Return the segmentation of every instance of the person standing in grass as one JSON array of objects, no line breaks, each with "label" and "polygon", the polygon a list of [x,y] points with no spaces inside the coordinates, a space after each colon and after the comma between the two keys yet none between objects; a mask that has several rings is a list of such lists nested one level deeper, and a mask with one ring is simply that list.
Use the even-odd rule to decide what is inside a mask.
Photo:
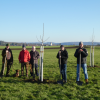
[{"label": "person standing in grass", "polygon": [[30,70],[31,68],[30,73],[32,77],[33,75],[33,67],[35,67],[35,71],[34,75],[36,73],[37,76],[39,76],[38,71],[38,60],[40,56],[38,51],[36,51],[36,47],[34,46],[32,46],[32,50],[30,52],[30,57],[31,55],[30,64],[31,64],[30,68],[31,66]]},{"label": "person standing in grass", "polygon": [[[2,72],[6,69],[4,68],[7,64],[7,70],[6,75],[8,78],[10,71],[11,66],[13,63],[13,57],[12,50],[9,48],[10,44],[6,44],[6,48],[4,50],[3,48],[2,54],[2,58],[3,56],[2,61],[2,66],[1,75],[2,77],[4,73]],[[6,58],[5,59],[5,57],[6,57]]]},{"label": "person standing in grass", "polygon": [[86,57],[88,56],[88,52],[87,51],[83,46],[83,42],[79,42],[79,48],[77,49],[76,50],[74,55],[77,59],[77,75],[76,82],[80,81],[79,80],[79,70],[80,56],[80,52],[81,54],[81,65],[83,69],[85,77],[86,84],[88,84],[88,75],[87,70]]},{"label": "person standing in grass", "polygon": [[26,69],[26,75],[28,78],[28,68],[30,60],[30,54],[28,50],[26,50],[26,47],[23,43],[22,50],[19,55],[19,56],[18,60],[19,58],[19,63],[21,63],[21,76],[25,75],[24,74],[24,65]]},{"label": "person standing in grass", "polygon": [[[57,58],[59,59],[61,59],[61,71],[62,77],[62,81],[66,83],[67,81],[67,73],[66,75],[67,65],[68,53],[66,49],[65,49],[63,45],[61,45],[60,48],[59,53],[58,51]],[[59,61],[59,67],[60,65],[60,60]]]}]

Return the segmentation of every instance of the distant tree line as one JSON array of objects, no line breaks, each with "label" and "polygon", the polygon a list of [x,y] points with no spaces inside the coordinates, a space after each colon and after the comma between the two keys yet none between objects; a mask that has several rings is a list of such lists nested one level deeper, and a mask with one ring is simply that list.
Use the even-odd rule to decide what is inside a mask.
[{"label": "distant tree line", "polygon": [[[34,46],[32,45],[37,46],[41,46],[41,43],[30,43],[22,42],[24,43],[13,42],[9,42],[0,41],[0,46],[4,46],[8,43],[11,45],[9,46],[22,46],[24,44],[27,46]],[[49,44],[44,44],[44,46],[49,46]]]}]

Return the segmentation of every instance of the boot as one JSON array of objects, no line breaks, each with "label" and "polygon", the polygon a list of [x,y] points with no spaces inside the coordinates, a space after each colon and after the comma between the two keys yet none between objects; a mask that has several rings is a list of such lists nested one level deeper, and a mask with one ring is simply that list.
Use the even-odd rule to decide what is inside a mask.
[{"label": "boot", "polygon": [[88,79],[85,80],[86,84],[88,84]]}]

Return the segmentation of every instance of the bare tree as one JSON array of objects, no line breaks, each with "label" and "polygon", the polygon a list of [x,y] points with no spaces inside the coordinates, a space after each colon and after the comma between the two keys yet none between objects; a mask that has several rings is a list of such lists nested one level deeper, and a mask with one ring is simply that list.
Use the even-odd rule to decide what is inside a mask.
[{"label": "bare tree", "polygon": [[42,42],[42,47],[43,45],[43,43],[47,41],[49,38],[49,36],[45,41],[44,38],[44,22],[43,25],[43,34],[42,38],[40,34],[40,40],[36,37],[38,41],[38,42]]}]

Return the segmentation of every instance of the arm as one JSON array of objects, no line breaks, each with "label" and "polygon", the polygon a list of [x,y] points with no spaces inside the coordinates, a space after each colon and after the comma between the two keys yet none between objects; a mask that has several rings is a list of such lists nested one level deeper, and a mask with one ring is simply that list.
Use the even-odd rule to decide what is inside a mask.
[{"label": "arm", "polygon": [[56,57],[59,59],[59,51]]},{"label": "arm", "polygon": [[88,55],[88,53],[86,49],[85,49],[80,53],[85,57],[89,56]]},{"label": "arm", "polygon": [[5,57],[6,55],[6,53],[5,48],[2,52],[2,57]]},{"label": "arm", "polygon": [[13,64],[13,56],[12,51],[10,51],[11,53],[11,61]]},{"label": "arm", "polygon": [[76,57],[78,57],[80,53],[79,52],[78,53],[79,49],[76,49],[76,51],[74,55]]},{"label": "arm", "polygon": [[39,53],[37,52],[36,60],[37,59],[41,58],[40,57]]},{"label": "arm", "polygon": [[30,62],[30,57],[31,59],[30,53],[28,53],[28,62]]}]

